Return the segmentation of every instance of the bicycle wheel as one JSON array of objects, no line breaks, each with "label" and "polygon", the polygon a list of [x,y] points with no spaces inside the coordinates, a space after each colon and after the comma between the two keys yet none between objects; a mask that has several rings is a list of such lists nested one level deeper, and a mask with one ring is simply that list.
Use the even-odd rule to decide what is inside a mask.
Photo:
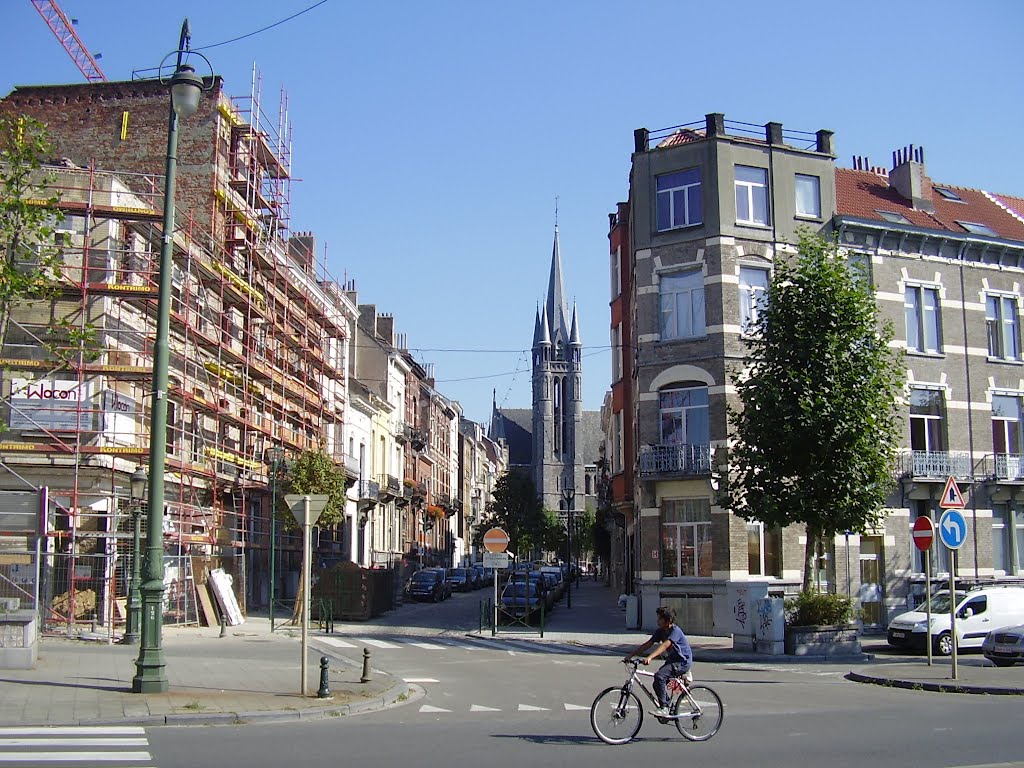
[{"label": "bicycle wheel", "polygon": [[620,687],[612,687],[602,691],[595,699],[590,710],[590,721],[595,734],[606,743],[615,745],[627,743],[634,738],[639,731],[643,720],[643,708],[637,695]]},{"label": "bicycle wheel", "polygon": [[681,693],[674,701],[671,712],[679,717],[674,721],[681,735],[692,741],[706,741],[717,733],[724,719],[724,709],[721,699],[715,691],[704,685],[692,685],[687,692]]}]

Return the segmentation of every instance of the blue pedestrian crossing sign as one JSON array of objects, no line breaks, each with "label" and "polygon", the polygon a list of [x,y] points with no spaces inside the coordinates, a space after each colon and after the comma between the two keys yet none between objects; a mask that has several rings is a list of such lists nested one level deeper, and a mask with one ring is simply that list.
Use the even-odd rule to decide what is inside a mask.
[{"label": "blue pedestrian crossing sign", "polygon": [[966,541],[967,527],[965,516],[957,509],[948,509],[941,515],[938,526],[938,531],[940,538],[947,548],[954,550],[959,549]]}]

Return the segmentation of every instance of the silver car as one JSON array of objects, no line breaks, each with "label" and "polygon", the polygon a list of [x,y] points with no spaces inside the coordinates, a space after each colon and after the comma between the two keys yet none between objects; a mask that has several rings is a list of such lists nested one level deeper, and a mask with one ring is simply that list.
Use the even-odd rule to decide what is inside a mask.
[{"label": "silver car", "polygon": [[1007,667],[1012,666],[1016,663],[1024,663],[1024,624],[997,629],[990,631],[985,637],[982,644],[982,650],[985,657],[990,660],[998,667]]}]

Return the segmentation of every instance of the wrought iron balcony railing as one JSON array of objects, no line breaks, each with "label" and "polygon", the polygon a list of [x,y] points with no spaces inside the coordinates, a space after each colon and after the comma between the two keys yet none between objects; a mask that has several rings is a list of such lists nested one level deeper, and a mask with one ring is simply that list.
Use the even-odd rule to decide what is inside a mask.
[{"label": "wrought iron balcony railing", "polygon": [[379,482],[366,480],[359,483],[358,495],[360,501],[371,501],[375,502],[379,500],[380,494],[380,486]]},{"label": "wrought iron balcony railing", "polygon": [[639,458],[639,472],[641,476],[670,475],[680,476],[709,475],[711,471],[711,452],[709,444],[680,444],[676,445],[653,445],[641,447]]},{"label": "wrought iron balcony railing", "polygon": [[897,459],[897,471],[900,476],[925,479],[944,480],[950,476],[965,479],[971,478],[972,474],[971,458],[969,452],[916,451],[908,451],[900,454]]},{"label": "wrought iron balcony railing", "polygon": [[1019,482],[1024,480],[1024,454],[989,454],[984,457],[984,467],[982,473],[985,477],[997,480]]}]

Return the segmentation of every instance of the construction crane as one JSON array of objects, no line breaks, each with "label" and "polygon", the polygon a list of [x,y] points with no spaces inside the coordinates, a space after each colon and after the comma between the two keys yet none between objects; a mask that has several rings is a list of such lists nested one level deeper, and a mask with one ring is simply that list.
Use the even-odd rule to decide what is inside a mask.
[{"label": "construction crane", "polygon": [[74,30],[72,23],[54,0],[29,0],[39,13],[85,77],[90,82],[107,81],[106,77],[100,68],[95,58],[86,48]]}]

